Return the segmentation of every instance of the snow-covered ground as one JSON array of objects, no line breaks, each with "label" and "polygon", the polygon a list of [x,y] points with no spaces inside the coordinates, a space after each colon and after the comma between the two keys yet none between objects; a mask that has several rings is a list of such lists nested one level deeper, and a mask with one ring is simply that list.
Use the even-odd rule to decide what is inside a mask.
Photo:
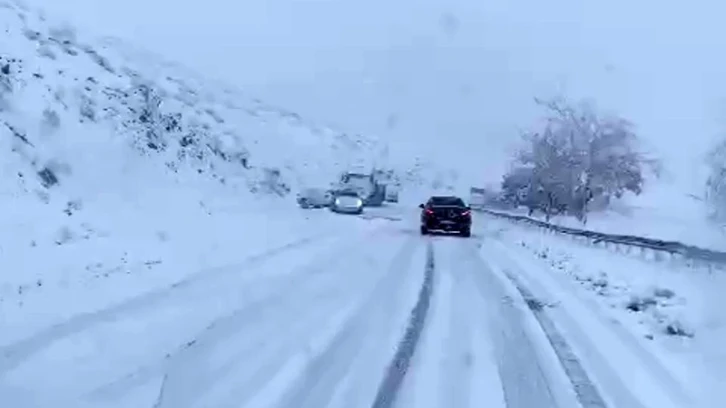
[{"label": "snow-covered ground", "polygon": [[[74,304],[87,306],[72,313],[55,312],[42,324],[49,300],[28,297],[28,309],[8,309],[13,331],[23,335],[4,335],[0,349],[0,393],[6,405],[17,407],[79,406],[128,407],[151,406],[166,407],[474,407],[718,407],[724,379],[722,345],[724,321],[716,300],[726,277],[677,265],[643,260],[547,235],[494,218],[478,217],[474,237],[421,237],[416,229],[416,209],[403,207],[371,211],[368,218],[340,216],[324,211],[297,211],[298,220],[309,216],[311,224],[266,251],[223,249],[229,261],[217,267],[192,265],[165,281],[135,274],[84,291],[58,289],[48,293],[75,295]],[[126,297],[97,300],[111,286]],[[232,227],[217,225],[218,235],[232,242]],[[294,226],[296,213],[288,210],[286,221]]]},{"label": "snow-covered ground", "polygon": [[[722,389],[726,383],[726,357],[722,345],[726,339],[726,321],[722,296],[726,281],[722,270],[691,266],[679,260],[666,257],[657,262],[652,256],[635,250],[628,254],[617,250],[590,246],[580,241],[492,217],[482,216],[489,239],[482,242],[482,252],[493,260],[504,254],[511,262],[503,264],[532,290],[554,316],[558,316],[563,326],[572,331],[568,338],[577,343],[578,336],[582,336],[581,353],[592,355],[590,363],[594,366],[606,361],[617,371],[625,386],[635,384],[641,389],[634,388],[637,395],[658,404],[657,399],[665,397],[677,406],[719,406],[725,395]],[[661,389],[656,392],[641,376],[648,372],[671,392]],[[702,399],[688,403],[677,395],[689,394]],[[613,406],[636,406],[622,402]]]},{"label": "snow-covered ground", "polygon": [[[289,242],[270,246],[263,229],[277,227],[273,224],[251,223],[266,249],[240,247],[232,226],[227,226],[228,258],[217,266],[190,264],[180,271],[166,270],[166,280],[143,277],[112,282],[76,292],[74,303],[84,305],[84,309],[67,316],[56,316],[56,324],[37,329],[33,320],[13,319],[12,334],[24,328],[22,339],[4,338],[1,369],[3,400],[12,406],[48,406],[49,401],[66,401],[69,406],[77,406],[85,400],[91,406],[150,406],[149,402],[139,402],[150,388],[157,397],[160,379],[167,373],[167,406],[183,406],[176,399],[181,398],[191,405],[195,399],[203,399],[214,386],[237,385],[221,382],[231,374],[254,373],[254,360],[272,376],[293,360],[285,360],[296,347],[316,347],[315,341],[325,341],[325,327],[347,316],[346,304],[365,294],[365,288],[378,277],[388,275],[378,264],[388,258],[345,250],[357,247],[376,222],[357,219],[338,220],[332,232],[319,222],[313,233],[302,227],[297,232],[282,230]],[[65,309],[68,300],[49,292],[48,297],[27,300],[31,310],[22,309],[15,316],[31,318],[53,303]],[[379,274],[343,273],[354,264],[359,270],[367,265]],[[271,379],[259,372],[258,383],[247,392],[257,391]],[[124,298],[99,300],[105,293],[124,293]],[[225,363],[240,362],[236,373]],[[73,291],[63,291],[63,296],[73,295]],[[342,239],[351,229],[350,240]]]},{"label": "snow-covered ground", "polygon": [[[268,193],[310,182],[335,168],[314,166],[332,162],[331,157],[352,157],[366,149],[366,140],[346,140],[347,135],[309,125],[293,114],[276,109],[231,90],[206,85],[186,71],[148,59],[130,56],[128,51],[80,38],[71,27],[56,24],[17,2],[1,2],[0,15],[3,32],[0,42],[0,308],[1,342],[6,342],[27,336],[31,331],[82,313],[89,313],[140,293],[180,280],[191,273],[237,263],[246,257],[321,231],[313,215],[295,217],[285,205],[252,193]],[[145,86],[157,100],[146,101],[138,94]],[[268,170],[279,169],[279,178]]]},{"label": "snow-covered ground", "polygon": [[192,272],[232,264],[248,256],[323,230],[313,214],[298,215],[289,195],[283,203],[273,198],[304,185],[327,185],[339,169],[375,156],[379,147],[375,138],[345,133],[308,123],[293,112],[271,106],[235,89],[207,81],[188,70],[139,51],[119,41],[95,41],[16,1],[1,1],[0,10],[0,140],[0,337],[4,342],[23,337],[30,330],[82,312],[88,312],[133,295],[183,278]]},{"label": "snow-covered ground", "polygon": [[[23,2],[1,1],[0,20],[4,32],[0,40],[0,272],[0,302],[11,303],[59,284],[73,286],[96,276],[127,274],[127,269],[154,271],[153,276],[167,276],[159,270],[193,269],[204,262],[225,262],[215,248],[230,245],[246,248],[263,248],[288,235],[283,231],[303,229],[292,218],[267,209],[275,200],[260,201],[260,196],[293,193],[302,186],[326,186],[347,166],[372,164],[383,145],[374,137],[342,132],[308,122],[295,113],[265,103],[234,88],[206,80],[187,69],[138,50],[120,40],[96,40],[25,6]],[[423,183],[437,170],[396,157],[403,180],[414,186]],[[264,240],[251,238],[250,230],[268,237]],[[225,237],[236,232],[239,242],[233,242]],[[200,252],[187,250],[193,242]],[[219,230],[211,239],[199,239]]]},{"label": "snow-covered ground", "polygon": [[[296,114],[267,104],[237,90],[205,80],[180,66],[163,62],[120,41],[92,41],[17,2],[0,0],[0,223],[0,406],[5,407],[375,407],[401,407],[716,408],[724,396],[726,356],[720,345],[726,341],[722,296],[726,278],[716,272],[617,254],[478,214],[474,238],[419,237],[416,205],[429,194],[468,186],[458,173],[436,168],[425,158],[383,154],[387,144],[376,138],[313,125]],[[375,165],[380,158],[405,179],[400,205],[368,210],[360,217],[297,209],[290,193],[305,185],[324,185],[349,165]],[[680,220],[671,222],[651,207],[635,214],[642,224],[592,218],[589,227],[715,245],[719,238]]]}]

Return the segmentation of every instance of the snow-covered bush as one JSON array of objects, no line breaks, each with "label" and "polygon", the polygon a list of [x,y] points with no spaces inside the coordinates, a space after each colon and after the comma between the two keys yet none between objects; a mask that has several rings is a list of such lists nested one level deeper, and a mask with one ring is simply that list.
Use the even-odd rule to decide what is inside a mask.
[{"label": "snow-covered bush", "polygon": [[640,195],[644,184],[644,171],[647,167],[657,171],[657,163],[637,150],[638,138],[631,123],[621,117],[601,115],[592,105],[582,102],[575,105],[559,98],[546,101],[536,100],[547,112],[545,124],[542,129],[523,135],[523,147],[516,153],[511,172],[505,175],[502,184],[503,194],[518,204],[526,204],[532,213],[535,209],[544,211],[548,218],[552,214],[567,212],[585,221],[589,203],[596,198],[603,198],[606,202],[612,198],[620,198],[627,191]]},{"label": "snow-covered bush", "polygon": [[11,79],[11,67],[10,63],[7,58],[0,57],[0,111],[7,110],[8,106],[7,95],[13,92],[13,87]]},{"label": "snow-covered bush", "polygon": [[47,132],[51,132],[58,129],[61,124],[61,120],[58,114],[55,110],[51,109],[45,109],[42,114],[42,121],[41,125]]},{"label": "snow-covered bush", "polygon": [[138,137],[135,141],[140,147],[144,147],[156,150],[163,150],[167,147],[168,141],[165,134],[180,130],[180,114],[176,113],[168,113],[163,111],[162,106],[164,98],[161,92],[148,83],[140,83],[128,92],[130,103],[129,109],[133,114],[126,125],[133,131],[135,131]]}]

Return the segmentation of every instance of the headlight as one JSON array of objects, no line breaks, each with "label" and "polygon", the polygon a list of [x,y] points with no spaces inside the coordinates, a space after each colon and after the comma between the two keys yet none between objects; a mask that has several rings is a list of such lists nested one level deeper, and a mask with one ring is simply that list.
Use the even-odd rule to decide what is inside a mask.
[{"label": "headlight", "polygon": [[356,206],[358,207],[362,207],[363,203],[361,199],[357,199],[356,202]]},{"label": "headlight", "polygon": [[338,198],[336,198],[334,202],[336,206],[339,206],[340,204],[340,199]]}]

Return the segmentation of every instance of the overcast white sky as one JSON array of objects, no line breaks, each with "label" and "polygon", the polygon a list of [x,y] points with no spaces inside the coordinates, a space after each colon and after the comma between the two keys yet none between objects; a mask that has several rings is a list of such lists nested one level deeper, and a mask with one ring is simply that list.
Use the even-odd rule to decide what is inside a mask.
[{"label": "overcast white sky", "polygon": [[[170,1],[26,0],[97,34],[120,36],[212,76],[230,82],[274,103],[293,109],[304,115],[356,131],[375,133],[447,160],[457,158],[480,163],[472,169],[486,177],[488,168],[497,180],[503,164],[501,152],[519,128],[528,126],[536,113],[532,96],[547,96],[557,92],[592,98],[605,108],[611,108],[633,119],[649,142],[674,170],[694,168],[709,140],[726,125],[723,74],[726,70],[726,2],[715,0],[638,0],[583,1],[579,0],[318,0],[240,0]],[[386,127],[391,114],[398,118],[393,129]],[[678,181],[686,184],[693,181],[689,172]]]}]

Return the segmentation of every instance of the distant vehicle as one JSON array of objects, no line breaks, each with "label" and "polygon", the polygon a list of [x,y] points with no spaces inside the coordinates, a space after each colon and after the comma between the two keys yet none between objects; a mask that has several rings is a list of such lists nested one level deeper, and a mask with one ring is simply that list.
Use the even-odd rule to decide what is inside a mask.
[{"label": "distant vehicle", "polygon": [[341,174],[338,184],[338,188],[342,190],[355,190],[366,206],[380,206],[384,203],[386,186],[378,181],[375,175],[355,172],[345,172]]},{"label": "distant vehicle", "polygon": [[470,192],[469,205],[474,208],[482,208],[485,206],[487,199],[487,194],[488,194],[487,190],[483,188],[471,187]]},{"label": "distant vehicle", "polygon": [[433,231],[456,232],[465,237],[470,237],[472,221],[471,212],[471,208],[465,204],[461,198],[454,196],[433,196],[424,204],[418,206],[422,209],[421,214],[420,234],[425,235]]},{"label": "distant vehicle", "polygon": [[359,195],[357,191],[349,189],[334,191],[332,201],[330,208],[331,211],[339,213],[352,214],[359,214],[363,213],[364,201]]},{"label": "distant vehicle", "polygon": [[305,209],[312,208],[321,208],[329,206],[332,200],[332,193],[328,190],[320,188],[307,188],[300,191],[297,195],[297,202],[300,207]]},{"label": "distant vehicle", "polygon": [[398,194],[398,190],[395,186],[391,185],[386,185],[385,188],[385,200],[386,202],[390,202],[397,203],[399,195]]}]

